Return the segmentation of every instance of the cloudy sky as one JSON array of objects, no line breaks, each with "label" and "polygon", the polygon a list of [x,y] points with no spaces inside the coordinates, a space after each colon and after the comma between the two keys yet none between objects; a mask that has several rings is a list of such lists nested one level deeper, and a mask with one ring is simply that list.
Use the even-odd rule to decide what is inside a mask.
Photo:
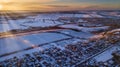
[{"label": "cloudy sky", "polygon": [[96,9],[120,9],[120,0],[0,0],[0,6],[1,10],[37,10],[46,11],[50,11],[65,10],[81,10],[85,9],[83,10]]}]

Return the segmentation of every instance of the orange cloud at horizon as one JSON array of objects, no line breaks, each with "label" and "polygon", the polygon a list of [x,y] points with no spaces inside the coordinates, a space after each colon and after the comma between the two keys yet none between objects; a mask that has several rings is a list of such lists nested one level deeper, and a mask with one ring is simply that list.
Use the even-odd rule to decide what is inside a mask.
[{"label": "orange cloud at horizon", "polygon": [[[59,0],[19,0],[21,1],[15,0],[1,0],[0,5],[0,7],[1,5],[0,10],[34,10],[49,11],[58,11],[73,10],[86,10],[97,9],[95,10],[100,9],[119,9],[120,7],[119,8],[120,5],[116,4],[112,5],[114,4],[103,4],[89,3],[88,2],[84,3],[80,2],[76,3],[72,3],[60,2],[59,3],[55,1],[61,1]],[[63,1],[65,0],[60,0]],[[55,3],[50,3],[53,2]]]}]

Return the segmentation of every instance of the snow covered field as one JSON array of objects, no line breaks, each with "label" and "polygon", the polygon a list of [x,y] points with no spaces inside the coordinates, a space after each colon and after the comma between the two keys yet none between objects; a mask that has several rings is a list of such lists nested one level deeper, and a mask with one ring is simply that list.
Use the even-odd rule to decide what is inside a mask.
[{"label": "snow covered field", "polygon": [[[54,13],[52,14],[39,14],[36,16],[30,16],[23,19],[11,20],[13,19],[9,20],[5,20],[5,18],[3,17],[0,19],[4,19],[4,20],[0,22],[0,32],[6,32],[12,30],[21,29],[19,30],[27,29],[31,27],[47,27],[59,25],[64,24],[64,22],[62,22],[58,21],[58,19],[63,17],[64,18],[65,17],[70,18],[68,17],[82,18],[88,18],[100,17],[98,15],[94,15],[95,16],[93,17],[93,15],[86,14],[63,14],[55,13],[57,14]],[[68,22],[70,22],[69,20]]]},{"label": "snow covered field", "polygon": [[[19,51],[30,47],[34,47],[39,45],[42,44],[52,42],[59,40],[65,39],[73,37],[73,38],[77,38],[75,39],[73,39],[66,41],[67,40],[59,42],[53,44],[58,46],[62,49],[64,49],[64,48],[66,44],[75,43],[79,41],[83,41],[81,39],[87,39],[92,37],[94,35],[89,32],[93,31],[96,31],[108,29],[108,26],[98,27],[92,27],[94,28],[88,27],[90,28],[86,27],[83,27],[79,26],[75,23],[76,24],[68,24],[64,25],[65,23],[57,20],[62,17],[64,18],[65,17],[69,17],[67,18],[71,17],[84,18],[92,18],[93,16],[89,14],[62,14],[56,13],[58,14],[52,13],[54,14],[39,14],[36,16],[30,16],[23,19],[11,20],[13,19],[9,20],[5,20],[1,21],[0,28],[0,32],[5,32],[13,30],[18,30],[16,29],[22,30],[27,29],[31,27],[49,27],[58,25],[56,26],[63,28],[67,28],[68,30],[67,30],[55,31],[59,33],[41,33],[28,35],[22,36],[13,37],[9,38],[0,39],[0,55],[7,54],[5,53],[10,53],[15,51]],[[80,31],[76,31],[70,30],[68,29],[75,29]],[[102,16],[94,15],[94,17],[100,17]],[[78,21],[84,22],[83,20],[79,19]],[[5,19],[4,16],[3,19]],[[76,39],[78,38],[80,38],[80,39]],[[69,20],[68,22],[70,22]]]},{"label": "snow covered field", "polygon": [[[34,57],[35,61],[35,62],[40,59],[40,56],[44,55],[48,56],[49,59],[52,58],[55,60],[53,65],[56,64],[58,63],[56,62],[60,62],[59,64],[63,63],[63,59],[64,60],[66,64],[67,62],[69,66],[66,66],[69,67],[71,66],[69,64],[69,63],[72,64],[74,67],[74,64],[78,63],[85,60],[93,55],[97,54],[98,53],[111,45],[112,42],[114,43],[114,40],[112,41],[111,40],[107,39],[100,39],[105,36],[103,36],[104,32],[107,34],[108,33],[110,33],[117,32],[113,34],[119,34],[120,29],[115,29],[111,31],[107,31],[108,30],[111,28],[109,25],[102,24],[102,23],[104,16],[103,16],[96,12],[92,13],[54,13],[38,14],[34,16],[27,16],[26,18],[22,19],[12,20],[14,19],[5,20],[5,17],[2,17],[3,20],[0,21],[0,33],[3,34],[3,35],[0,35],[0,36],[4,36],[4,34],[3,32],[18,30],[23,31],[21,32],[11,34],[14,36],[4,38],[0,38],[0,64],[7,59],[10,60],[15,58],[12,57],[18,57],[19,59],[24,58],[24,57],[26,54],[31,55],[31,57]],[[94,57],[92,57],[92,59],[96,59],[97,62],[102,61],[106,61],[112,57],[111,53],[117,49],[120,49],[120,46],[115,46],[111,48]],[[34,56],[34,53],[40,53],[39,56],[39,59],[35,59],[38,58],[38,55]],[[116,40],[115,41],[119,41],[119,36],[116,36]],[[96,22],[100,20],[101,24],[100,24]],[[15,35],[17,34],[24,34],[22,35]],[[95,40],[93,39],[92,41],[92,38],[96,38]],[[42,60],[41,62],[45,61],[46,60]],[[8,34],[10,33],[6,34],[5,35],[10,35]],[[50,62],[50,63],[52,62],[48,61],[46,62]],[[32,61],[31,63],[28,64],[32,64]],[[112,37],[112,36],[110,37],[113,39]],[[39,61],[38,65],[40,63]],[[90,21],[93,20],[92,22]],[[22,59],[25,60],[27,59]],[[32,60],[34,59],[29,59]],[[35,32],[34,30],[35,28]]]},{"label": "snow covered field", "polygon": [[[6,54],[7,53],[11,53],[16,51],[20,51],[20,52],[13,54],[12,55],[13,57],[13,55],[17,56],[18,55],[20,56],[26,53],[27,52],[29,53],[30,51],[30,53],[34,51],[36,51],[36,49],[38,49],[42,48],[41,50],[46,48],[47,49],[51,47],[53,46],[51,45],[53,45],[60,48],[60,49],[64,50],[66,45],[73,44],[80,42],[84,42],[85,41],[89,38],[95,35],[92,34],[87,32],[88,33],[84,32],[78,32],[73,30],[65,29],[66,30],[61,30],[54,32],[43,33],[33,34],[22,36],[13,37],[9,38],[0,39],[0,55]],[[25,51],[22,51],[25,49],[31,47],[35,47],[37,48]],[[6,58],[4,57],[1,59],[1,61]],[[37,47],[39,45],[42,45],[42,46],[41,47]],[[12,56],[10,55],[11,56],[6,57],[9,58]],[[41,44],[45,44],[47,45],[43,45]],[[56,41],[57,41],[59,42],[53,42]],[[57,40],[62,40],[60,41]]]},{"label": "snow covered field", "polygon": [[41,44],[47,43],[59,40],[70,38],[69,36],[68,38],[68,36],[56,33],[37,33],[39,34],[35,34],[29,35],[21,36],[9,38],[0,39],[0,55],[7,53],[8,53],[21,50],[25,49],[25,48],[37,46]]},{"label": "snow covered field", "polygon": [[73,29],[85,32],[91,32],[98,31],[105,30],[109,29],[109,26],[96,27],[81,27],[75,24],[70,24],[66,25],[61,25],[58,27],[67,28]]}]

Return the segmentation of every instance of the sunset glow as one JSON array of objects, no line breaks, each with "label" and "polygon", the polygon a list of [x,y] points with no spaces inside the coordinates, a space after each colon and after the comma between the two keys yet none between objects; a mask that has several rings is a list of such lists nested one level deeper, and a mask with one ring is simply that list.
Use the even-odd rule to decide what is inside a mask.
[{"label": "sunset glow", "polygon": [[3,6],[1,4],[0,6],[0,10],[2,10]]},{"label": "sunset glow", "polygon": [[0,10],[34,10],[49,11],[55,11],[59,10],[57,11],[64,10],[80,10],[97,9],[101,10],[99,9],[120,9],[119,0],[114,1],[112,0],[106,1],[108,0],[73,0],[75,1],[71,0],[41,0],[43,1],[39,0],[26,0],[28,1],[24,0],[19,0],[21,1],[17,0],[1,0],[0,4],[3,4],[1,5],[0,6]]}]

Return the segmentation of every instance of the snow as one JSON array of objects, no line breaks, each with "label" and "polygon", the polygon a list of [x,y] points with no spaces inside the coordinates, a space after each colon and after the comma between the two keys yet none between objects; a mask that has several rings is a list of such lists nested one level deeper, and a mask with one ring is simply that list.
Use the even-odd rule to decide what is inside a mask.
[{"label": "snow", "polygon": [[[24,29],[27,29],[27,27],[23,26],[20,25],[24,23],[23,22],[25,21],[23,20],[9,20],[7,21],[2,21],[0,25],[0,32],[5,32],[16,29],[22,29],[20,30]],[[22,23],[21,21],[22,21],[23,21]],[[4,23],[5,22],[7,23]]]},{"label": "snow", "polygon": [[109,32],[116,32],[120,31],[120,28],[116,29],[115,29]]},{"label": "snow", "polygon": [[52,48],[53,47],[57,47],[61,49],[62,50],[64,50],[66,48],[64,47],[70,44],[74,44],[79,42],[83,42],[85,40],[82,40],[75,38],[73,39],[68,39],[54,43],[50,43],[36,48],[28,50],[23,51],[13,54],[6,56],[5,56],[1,58],[0,57],[0,61],[2,61],[8,59],[15,57],[13,56],[21,57],[26,54],[30,54],[34,52],[42,51],[46,49]]},{"label": "snow", "polygon": [[104,17],[95,13],[89,15],[95,18],[97,17],[98,18],[102,18]]},{"label": "snow", "polygon": [[64,34],[65,34],[75,37],[82,38],[86,38],[84,39],[92,37],[94,35],[88,32],[84,32],[80,31],[79,33],[79,31],[69,30],[61,30],[63,31],[58,31],[60,32]]},{"label": "snow", "polygon": [[[89,38],[95,38],[102,37],[102,35],[95,35],[90,32],[103,31],[109,29],[109,26],[105,26],[94,24],[89,23],[81,18],[102,18],[104,17],[100,15],[95,12],[94,13],[84,14],[79,14],[81,13],[76,14],[72,13],[64,14],[66,13],[57,13],[43,14],[39,14],[35,16],[29,16],[23,19],[11,20],[6,20],[5,17],[2,17],[0,23],[0,32],[6,32],[11,30],[15,30],[17,29],[22,30],[27,29],[33,27],[46,27],[57,26],[63,28],[67,28],[63,30],[59,30],[54,32],[48,32],[42,33],[32,34],[21,36],[17,36],[5,38],[1,38],[0,41],[0,56],[5,55],[3,54],[11,53],[17,51],[19,51],[15,53],[7,56],[5,56],[0,58],[0,61],[3,61],[7,59],[13,58],[15,56],[19,57],[23,57],[23,55],[28,54],[32,54],[34,52],[42,51],[46,49],[48,49],[52,47],[57,47],[61,49],[62,50],[64,50],[67,45],[78,45],[78,42],[80,46],[82,41],[86,43],[88,40],[89,42]],[[97,62],[102,61],[107,61],[107,60],[112,58],[112,57],[111,53],[117,49],[119,49],[120,51],[120,46],[115,46],[111,48],[106,50],[100,54],[94,57],[93,59],[96,59]],[[68,24],[66,23],[71,23],[70,20],[63,20],[59,21],[57,20],[61,18],[75,18],[80,19],[73,24]],[[109,32],[113,32],[120,31],[120,29],[116,29],[111,31]],[[30,48],[31,47],[35,49],[24,50],[24,49],[29,48]],[[81,26],[77,24],[82,24]],[[81,22],[83,23],[80,23]],[[64,25],[65,24],[67,25]]]},{"label": "snow", "polygon": [[[34,18],[43,19],[56,20],[61,17],[71,17],[84,18],[93,18],[93,16],[92,16],[89,14],[83,14],[77,13],[79,14],[69,13],[68,14],[64,13],[60,14],[62,13],[52,13],[50,14],[40,14],[36,16],[32,17],[26,17],[29,18]],[[96,16],[95,17],[102,17],[102,16],[97,14],[91,14]]]},{"label": "snow", "polygon": [[117,50],[120,50],[120,46],[115,46],[107,50],[95,57],[93,58],[98,62],[103,61],[104,62],[112,58],[114,56],[110,55],[113,54],[111,53]]},{"label": "snow", "polygon": [[49,20],[45,20],[45,22],[41,21],[33,21],[32,23],[28,22],[27,22],[21,25],[23,25],[29,27],[46,27],[55,26],[59,24],[63,24],[62,23],[54,21],[54,22]]},{"label": "snow", "polygon": [[67,28],[74,29],[85,32],[89,32],[98,31],[105,30],[109,28],[109,26],[97,27],[81,27],[74,24],[69,24],[65,25],[61,25],[58,27]]},{"label": "snow", "polygon": [[26,54],[30,54],[34,52],[41,51],[42,51],[43,47],[45,49],[44,47],[48,47],[47,48],[51,46],[48,45],[44,45],[46,46],[36,48],[29,50],[27,50],[13,54],[8,56],[3,56],[5,57],[0,58],[0,61],[4,61],[4,60],[12,58],[16,56],[19,57],[21,57]]},{"label": "snow", "polygon": [[97,27],[87,28],[83,28],[82,32],[83,31],[86,32],[90,31],[88,32],[97,31],[105,30],[109,29],[109,26],[103,26],[101,27]]},{"label": "snow", "polygon": [[80,19],[79,18],[78,22],[87,22],[87,21]]},{"label": "snow", "polygon": [[[28,29],[30,27],[47,27],[54,26],[65,23],[63,22],[56,21],[60,18],[63,17],[69,17],[67,18],[71,17],[84,18],[92,18],[92,16],[88,14],[66,14],[62,13],[64,14],[54,13],[50,13],[52,14],[39,14],[36,16],[29,16],[23,19],[12,20],[8,20],[8,21],[4,19],[6,18],[2,17],[2,19],[5,21],[1,21],[0,28],[0,32],[6,32],[12,30],[19,29],[23,30],[24,29]],[[81,22],[83,22],[83,20],[78,20]],[[96,16],[100,16],[98,15],[96,14]]]},{"label": "snow", "polygon": [[69,38],[71,37],[68,37],[68,36],[56,33],[38,33],[40,34],[36,34],[21,36],[8,38],[0,39],[0,55],[7,53],[13,52],[16,51],[22,50],[29,47],[33,47],[38,45],[51,42],[64,39]]},{"label": "snow", "polygon": [[83,24],[79,24],[85,27],[102,27],[102,25],[101,24],[97,24],[85,23],[81,23]]}]

